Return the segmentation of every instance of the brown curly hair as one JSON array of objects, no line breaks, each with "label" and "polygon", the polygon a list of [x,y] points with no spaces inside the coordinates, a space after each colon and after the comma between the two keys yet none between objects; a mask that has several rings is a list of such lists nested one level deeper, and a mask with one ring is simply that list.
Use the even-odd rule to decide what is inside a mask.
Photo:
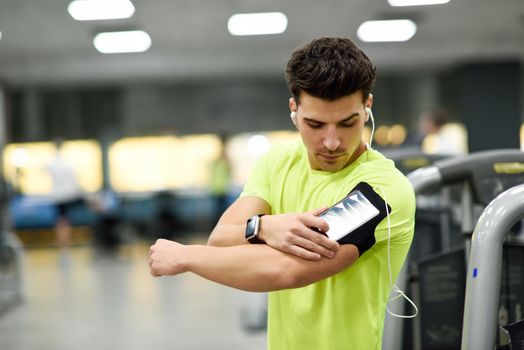
[{"label": "brown curly hair", "polygon": [[376,68],[365,53],[358,48],[349,38],[320,38],[296,49],[292,54],[286,69],[286,78],[289,89],[298,105],[301,91],[303,91],[312,96],[333,101],[344,96],[350,95],[360,90],[363,96],[363,101],[366,100],[374,85]]}]

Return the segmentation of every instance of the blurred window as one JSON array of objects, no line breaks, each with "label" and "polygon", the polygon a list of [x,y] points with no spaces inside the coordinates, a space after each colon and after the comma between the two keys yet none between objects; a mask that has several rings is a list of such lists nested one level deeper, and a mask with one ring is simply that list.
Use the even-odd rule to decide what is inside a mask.
[{"label": "blurred window", "polygon": [[[47,167],[54,158],[56,153],[56,148],[54,142],[37,142],[33,143],[26,143],[8,144],[5,148],[3,154],[5,177],[17,190],[26,195],[47,195],[51,192],[52,182]],[[73,169],[80,185],[85,192],[94,192],[101,189],[103,180],[102,169],[102,157],[101,148],[97,141],[90,140],[73,140],[62,143],[61,154],[63,158]]]},{"label": "blurred window", "polygon": [[114,143],[109,150],[109,172],[112,185],[115,190],[121,192],[140,192],[168,190],[191,187],[206,187],[209,163],[218,156],[220,148],[220,139],[214,135],[191,135],[182,137],[164,136],[125,138]]}]

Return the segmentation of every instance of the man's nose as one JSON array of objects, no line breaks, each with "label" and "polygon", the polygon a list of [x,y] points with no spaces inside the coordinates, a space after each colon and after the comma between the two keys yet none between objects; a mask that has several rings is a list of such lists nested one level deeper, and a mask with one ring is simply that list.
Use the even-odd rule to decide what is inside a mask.
[{"label": "man's nose", "polygon": [[340,145],[340,140],[337,134],[337,131],[335,126],[328,126],[327,130],[326,128],[326,133],[324,137],[323,144],[326,149],[330,151],[335,151]]}]

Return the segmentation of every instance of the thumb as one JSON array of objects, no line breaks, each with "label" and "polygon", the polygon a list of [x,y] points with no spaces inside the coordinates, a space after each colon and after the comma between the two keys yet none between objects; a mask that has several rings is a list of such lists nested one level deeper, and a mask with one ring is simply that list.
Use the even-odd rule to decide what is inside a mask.
[{"label": "thumb", "polygon": [[328,209],[328,207],[326,206],[324,207],[319,208],[309,211],[308,213],[312,214],[312,215],[316,216],[320,215],[320,214]]}]

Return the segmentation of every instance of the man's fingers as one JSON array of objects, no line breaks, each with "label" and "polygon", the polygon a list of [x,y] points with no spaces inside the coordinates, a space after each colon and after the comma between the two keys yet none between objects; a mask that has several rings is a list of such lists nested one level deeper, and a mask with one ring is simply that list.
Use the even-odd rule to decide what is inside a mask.
[{"label": "man's fingers", "polygon": [[311,230],[303,233],[303,237],[310,241],[315,243],[322,247],[335,252],[339,249],[339,243],[331,239],[324,235],[314,231],[315,230]]},{"label": "man's fingers", "polygon": [[327,222],[323,219],[317,216],[313,215],[307,215],[312,213],[306,213],[308,214],[302,216],[302,223],[308,227],[313,228],[320,230],[323,234],[329,230],[329,226]]},{"label": "man's fingers", "polygon": [[150,260],[149,264],[150,274],[154,277],[158,277],[159,275],[156,270],[154,266],[154,261],[152,260]]},{"label": "man's fingers", "polygon": [[329,230],[329,226],[323,219],[316,217],[308,216],[304,218],[304,224],[310,229],[299,232],[300,236],[330,250],[335,251],[339,250],[339,244],[335,241],[328,238],[325,234],[320,233],[315,229],[319,229],[323,233],[327,232]]},{"label": "man's fingers", "polygon": [[[338,248],[338,243],[335,242],[337,246],[337,249],[331,249],[327,248],[312,240],[298,236],[295,236],[294,245],[313,253],[315,253],[328,258],[332,258],[335,254],[335,252]],[[313,234],[320,236],[317,232]]]},{"label": "man's fingers", "polygon": [[308,211],[308,213],[309,213],[315,216],[318,216],[328,209],[328,207],[321,207],[323,208],[319,208]]},{"label": "man's fingers", "polygon": [[291,247],[290,245],[287,252],[300,258],[308,260],[317,261],[321,259],[321,255],[317,253],[308,250],[296,245],[292,245]]}]

